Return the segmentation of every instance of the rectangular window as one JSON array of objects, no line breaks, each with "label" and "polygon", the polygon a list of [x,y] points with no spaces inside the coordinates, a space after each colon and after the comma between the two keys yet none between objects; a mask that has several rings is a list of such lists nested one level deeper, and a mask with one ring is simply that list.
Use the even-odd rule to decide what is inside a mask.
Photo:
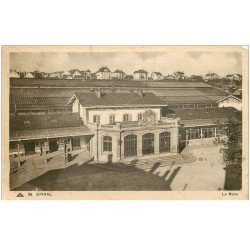
[{"label": "rectangular window", "polygon": [[9,142],[9,145],[10,149],[17,149],[18,148],[18,144],[15,142],[11,142],[13,141]]},{"label": "rectangular window", "polygon": [[109,136],[105,136],[103,139],[103,151],[106,152],[112,152],[112,138]]},{"label": "rectangular window", "polygon": [[213,128],[202,128],[202,132],[203,136],[201,137],[206,138],[210,138],[215,136],[215,129]]},{"label": "rectangular window", "polygon": [[123,121],[125,122],[129,122],[129,115],[128,114],[124,114],[123,117]]},{"label": "rectangular window", "polygon": [[138,117],[138,121],[142,121],[142,117],[143,117],[141,112],[140,114],[139,112]]},{"label": "rectangular window", "polygon": [[98,123],[99,125],[100,121],[100,116],[98,115],[94,115],[93,118],[93,123]]},{"label": "rectangular window", "polygon": [[189,129],[188,134],[188,140],[197,139],[201,138],[200,137],[200,129]]},{"label": "rectangular window", "polygon": [[209,129],[207,128],[202,128],[202,137],[204,138],[208,138],[209,136]]},{"label": "rectangular window", "polygon": [[116,123],[115,122],[115,115],[110,115],[109,119],[109,123],[112,124]]}]

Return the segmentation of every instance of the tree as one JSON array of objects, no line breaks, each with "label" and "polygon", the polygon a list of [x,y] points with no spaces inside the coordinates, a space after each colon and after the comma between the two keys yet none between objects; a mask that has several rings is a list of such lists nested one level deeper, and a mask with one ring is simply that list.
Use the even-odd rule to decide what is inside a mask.
[{"label": "tree", "polygon": [[225,134],[227,135],[227,139],[221,140],[222,147],[221,151],[223,155],[223,160],[226,165],[225,171],[226,170],[225,190],[241,190],[242,186],[242,112],[238,111],[239,110],[234,110],[230,116],[227,124],[224,128]]}]

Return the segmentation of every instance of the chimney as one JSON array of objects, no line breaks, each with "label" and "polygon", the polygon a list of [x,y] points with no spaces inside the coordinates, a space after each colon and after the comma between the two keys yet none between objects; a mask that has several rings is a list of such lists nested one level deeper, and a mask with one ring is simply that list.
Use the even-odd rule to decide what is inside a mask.
[{"label": "chimney", "polygon": [[100,89],[99,89],[95,91],[95,94],[98,98],[102,98],[102,93]]}]

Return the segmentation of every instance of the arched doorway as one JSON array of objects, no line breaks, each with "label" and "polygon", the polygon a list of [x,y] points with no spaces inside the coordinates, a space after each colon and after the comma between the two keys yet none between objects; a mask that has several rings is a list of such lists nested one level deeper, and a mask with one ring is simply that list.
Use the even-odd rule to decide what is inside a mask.
[{"label": "arched doorway", "polygon": [[130,135],[128,135],[124,137],[124,155],[125,157],[129,157],[136,156],[137,154],[137,136],[132,134]]},{"label": "arched doorway", "polygon": [[143,155],[154,154],[154,134],[152,133],[147,133],[142,136],[142,153]]},{"label": "arched doorway", "polygon": [[170,142],[171,136],[169,132],[163,132],[159,134],[159,144],[160,142],[159,149],[160,153],[165,152],[170,152],[170,145],[171,147]]}]

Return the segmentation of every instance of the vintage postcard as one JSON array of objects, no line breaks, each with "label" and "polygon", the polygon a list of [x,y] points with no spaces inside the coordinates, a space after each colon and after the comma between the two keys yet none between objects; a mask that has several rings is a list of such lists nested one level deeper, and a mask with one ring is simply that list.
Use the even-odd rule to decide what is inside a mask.
[{"label": "vintage postcard", "polygon": [[30,199],[195,199],[249,199],[248,174],[249,169],[248,138],[248,56],[249,50],[248,46],[2,46],[3,69],[2,73],[2,199]]}]

